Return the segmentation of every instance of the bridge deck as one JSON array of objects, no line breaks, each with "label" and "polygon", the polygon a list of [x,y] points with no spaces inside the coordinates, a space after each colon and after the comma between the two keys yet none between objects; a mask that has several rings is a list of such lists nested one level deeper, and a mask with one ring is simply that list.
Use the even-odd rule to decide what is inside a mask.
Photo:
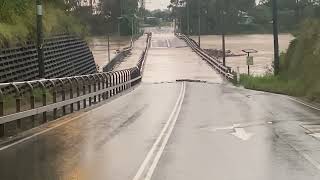
[{"label": "bridge deck", "polygon": [[[319,109],[305,106],[285,96],[247,90],[234,87],[227,84],[211,83],[180,82],[174,83],[155,83],[165,81],[173,81],[179,78],[197,78],[193,68],[197,65],[204,68],[198,68],[199,72],[205,71],[198,79],[205,80],[208,76],[216,82],[221,82],[220,76],[208,68],[201,59],[197,59],[188,48],[155,48],[165,46],[165,41],[157,39],[157,35],[176,42],[170,43],[179,46],[181,42],[170,35],[158,34],[154,35],[153,47],[150,52],[145,71],[144,82],[132,91],[116,99],[90,111],[78,113],[52,123],[47,127],[33,129],[34,137],[22,139],[14,144],[0,147],[0,179],[21,180],[73,179],[84,180],[188,180],[210,180],[214,179],[225,180],[315,180],[320,178],[320,144],[318,139],[309,135],[301,125],[308,125],[309,130],[312,125],[319,123],[320,113]],[[162,60],[168,70],[176,72],[168,75],[164,68],[153,65]],[[173,50],[182,51],[178,58],[173,58]],[[197,62],[188,65],[190,57]],[[167,53],[169,57],[158,58],[159,51],[163,57]]]},{"label": "bridge deck", "polygon": [[170,82],[174,81],[178,79],[186,79],[206,81],[216,83],[221,83],[223,79],[221,77],[218,73],[214,70],[203,60],[190,49],[183,40],[181,40],[174,36],[172,33],[168,34],[155,33],[153,35],[151,47],[146,63],[143,81],[146,82]]},{"label": "bridge deck", "polygon": [[140,58],[142,53],[146,46],[147,35],[145,34],[142,36],[137,40],[135,42],[133,46],[133,48],[130,55],[126,58],[125,58],[123,62],[117,65],[116,64],[115,70],[119,70],[128,69],[133,67],[138,63],[139,59]]}]

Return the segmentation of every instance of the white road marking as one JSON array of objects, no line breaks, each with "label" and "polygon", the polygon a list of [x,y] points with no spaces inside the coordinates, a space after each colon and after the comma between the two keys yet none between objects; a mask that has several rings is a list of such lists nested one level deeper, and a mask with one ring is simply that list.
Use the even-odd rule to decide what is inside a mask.
[{"label": "white road marking", "polygon": [[233,130],[235,128],[240,126],[240,124],[233,124],[235,125],[222,127],[212,128],[211,131],[214,132],[221,130]]},{"label": "white road marking", "polygon": [[320,166],[319,162],[318,162],[310,157],[309,155],[303,152],[298,152],[307,160],[314,166],[319,170],[320,170]]},{"label": "white road marking", "polygon": [[[177,119],[184,98],[185,90],[185,82],[183,82],[178,99],[177,100],[172,112],[169,117],[169,118],[155,142],[150,150],[147,155],[133,179],[134,180],[140,180],[147,167],[151,162],[152,158],[156,152],[157,149],[162,139],[165,138],[162,142],[162,143],[159,150],[158,150],[154,160],[153,159],[152,164],[148,170],[147,175],[145,179],[150,178],[152,178],[151,177],[158,162],[160,158],[164,148],[167,142],[167,140],[170,136],[173,128]],[[167,131],[170,125],[170,129],[167,133]]]},{"label": "white road marking", "polygon": [[320,138],[320,133],[313,133],[308,135],[315,137],[316,138]]},{"label": "white road marking", "polygon": [[[89,114],[98,110],[103,107],[103,105],[98,107],[83,113],[83,114],[80,115],[72,118],[68,120],[66,120],[54,126],[37,133],[34,134],[30,136],[24,138],[8,145],[1,147],[0,146],[0,151],[4,150],[16,145],[24,142],[35,137],[43,134],[59,127],[69,123],[75,120],[83,117]],[[129,93],[125,94],[120,97],[124,97],[128,95]],[[121,95],[120,93],[119,95]]]},{"label": "white road marking", "polygon": [[236,132],[232,133],[231,134],[240,139],[245,141],[250,139],[253,135],[252,133],[247,133],[244,128],[234,128],[234,131]]},{"label": "white road marking", "polygon": [[165,148],[172,133],[176,123],[179,116],[180,111],[181,109],[185,94],[185,87],[184,90],[179,106],[175,116],[172,123],[171,124],[170,128],[166,135],[164,140],[163,141],[159,151],[158,151],[152,164],[147,173],[145,180],[150,180],[152,177],[155,170],[162,155]]},{"label": "white road marking", "polygon": [[168,49],[169,48],[171,47],[168,39],[166,39]]},{"label": "white road marking", "polygon": [[316,110],[320,111],[320,108],[318,108],[314,106],[307,104],[301,101],[294,98],[288,97],[287,98],[301,104]]}]

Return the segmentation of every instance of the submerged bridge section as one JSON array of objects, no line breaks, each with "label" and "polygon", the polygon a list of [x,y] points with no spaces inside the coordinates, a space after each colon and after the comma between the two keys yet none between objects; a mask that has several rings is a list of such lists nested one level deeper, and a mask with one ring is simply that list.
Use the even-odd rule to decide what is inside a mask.
[{"label": "submerged bridge section", "polygon": [[[227,68],[217,64],[186,38],[175,36],[170,28],[153,29],[153,40],[148,40],[141,57],[135,67],[125,70],[78,77],[31,82],[23,84],[5,84],[16,88],[15,100],[18,105],[21,101],[20,86],[32,87],[37,84],[54,83],[56,88],[51,88],[52,92],[56,91],[57,103],[44,103],[39,100],[31,110],[23,111],[22,106],[17,106],[17,112],[0,117],[0,121],[7,127],[8,123],[18,124],[20,120],[6,121],[23,118],[20,122],[25,123],[24,118],[45,120],[41,118],[46,113],[49,122],[13,137],[0,139],[0,179],[21,180],[47,180],[56,179],[67,180],[71,179],[86,180],[196,180],[228,179],[251,180],[311,180],[320,179],[319,130],[320,109],[296,99],[286,96],[248,90],[232,86],[226,80],[231,73]],[[78,111],[53,121],[49,117],[56,109],[58,113]],[[38,98],[36,92],[30,96],[30,103],[33,97]]]}]

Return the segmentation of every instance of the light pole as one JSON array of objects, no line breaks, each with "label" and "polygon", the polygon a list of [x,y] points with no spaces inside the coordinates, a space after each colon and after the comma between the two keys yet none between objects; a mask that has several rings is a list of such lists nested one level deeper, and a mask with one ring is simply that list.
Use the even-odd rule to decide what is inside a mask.
[{"label": "light pole", "polygon": [[278,9],[277,0],[272,0],[273,6],[273,27],[274,45],[274,74],[277,75],[279,74],[280,69],[280,65],[279,48],[278,31]]},{"label": "light pole", "polygon": [[118,42],[119,50],[121,46],[120,42],[121,36],[121,21],[123,18],[124,17],[119,17],[117,18],[118,20],[118,34],[119,38]]},{"label": "light pole", "polygon": [[42,0],[37,0],[36,3],[36,9],[37,19],[36,17],[37,23],[37,46],[38,62],[39,74],[39,78],[45,78],[45,71],[43,55],[43,36],[42,21],[43,11],[42,4]]},{"label": "light pole", "polygon": [[226,13],[227,12],[223,11],[222,16],[222,24],[221,22],[222,28],[221,26],[222,30],[222,50],[223,52],[222,51],[223,55],[223,66],[226,66],[226,53],[225,38],[225,26],[224,22]]},{"label": "light pole", "polygon": [[200,0],[198,0],[198,47],[201,48],[201,13]]},{"label": "light pole", "polygon": [[132,17],[132,21],[131,34],[131,39],[133,42],[134,34],[134,17]]},{"label": "light pole", "polygon": [[188,37],[190,34],[190,21],[189,23],[190,19],[189,4],[188,0],[186,0],[186,4],[187,16],[187,33]]},{"label": "light pole", "polygon": [[105,19],[107,24],[107,34],[108,48],[108,62],[110,63],[111,62],[110,51],[110,31],[109,33],[110,29],[108,26],[109,24],[109,20],[111,17],[111,12],[109,12],[105,15]]}]

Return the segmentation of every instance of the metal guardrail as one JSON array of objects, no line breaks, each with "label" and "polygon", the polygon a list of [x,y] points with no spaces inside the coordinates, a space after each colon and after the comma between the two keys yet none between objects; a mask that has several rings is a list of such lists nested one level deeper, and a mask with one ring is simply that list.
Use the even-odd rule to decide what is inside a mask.
[{"label": "metal guardrail", "polygon": [[[36,123],[41,124],[48,122],[50,117],[53,120],[70,113],[86,108],[109,98],[124,91],[125,90],[132,87],[140,82],[142,78],[143,67],[150,45],[151,34],[149,34],[146,47],[142,54],[136,67],[124,70],[86,75],[52,79],[46,79],[22,82],[4,83],[0,83],[0,136],[11,135],[26,129],[24,126],[36,127]],[[6,101],[7,97],[12,95],[12,90],[14,93],[14,106],[10,107]],[[37,103],[35,92],[39,89],[40,91],[40,98]],[[9,113],[10,109],[14,111],[13,113]],[[24,104],[23,102],[28,102]]]},{"label": "metal guardrail", "polygon": [[105,72],[112,71],[117,63],[121,62],[132,50],[133,46],[133,43],[132,40],[130,46],[125,48],[114,57],[111,61],[112,62],[110,62],[102,68],[104,73]]},{"label": "metal guardrail", "polygon": [[199,56],[205,60],[215,69],[221,74],[225,77],[230,80],[234,80],[234,76],[230,67],[225,66],[215,58],[207,54],[203,49],[199,48],[199,47],[196,42],[195,42],[184,34],[176,34],[177,37],[184,40]]},{"label": "metal guardrail", "polygon": [[[111,62],[106,65],[102,68],[104,73],[105,72],[112,71],[114,68],[116,64],[121,63],[122,60],[132,51],[133,47],[133,41],[131,41],[131,43],[129,47],[123,48],[123,50],[114,57],[111,61]],[[146,42],[148,45],[149,41],[148,43],[149,40],[149,37],[151,37],[151,33],[146,33],[148,37],[147,38]],[[146,51],[145,49],[144,53]]]}]

